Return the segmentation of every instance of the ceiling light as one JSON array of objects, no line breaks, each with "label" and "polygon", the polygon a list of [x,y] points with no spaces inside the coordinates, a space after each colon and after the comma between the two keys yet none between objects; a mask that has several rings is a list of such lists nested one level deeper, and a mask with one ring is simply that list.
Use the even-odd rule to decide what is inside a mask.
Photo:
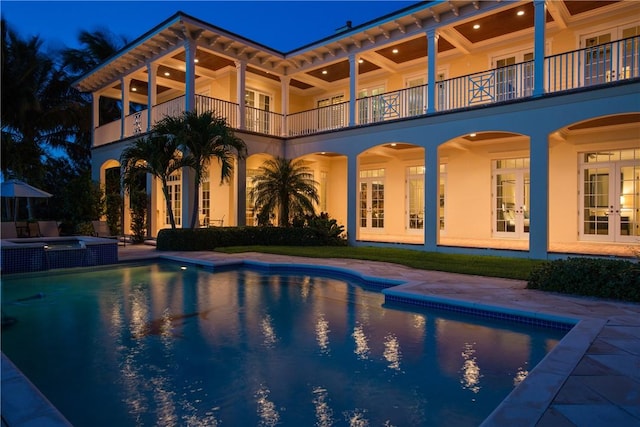
[{"label": "ceiling light", "polygon": [[199,61],[199,59],[195,58],[194,61],[194,63],[198,63]]},{"label": "ceiling light", "polygon": [[390,143],[391,147],[396,147],[397,145],[397,143],[391,143],[391,145]]},{"label": "ceiling light", "polygon": [[517,16],[522,16],[526,13],[522,10],[521,10],[517,12]]},{"label": "ceiling light", "polygon": [[328,73],[327,70],[323,70],[322,73],[324,75],[326,75]]},{"label": "ceiling light", "polygon": [[132,87],[131,90],[131,91],[136,92],[137,90],[137,88],[136,87]]},{"label": "ceiling light", "polygon": [[476,137],[476,133],[470,133],[469,136],[473,138],[474,137]]},{"label": "ceiling light", "polygon": [[475,24],[474,26],[473,24],[473,29],[477,29],[476,30],[480,28],[480,25],[479,24]]},{"label": "ceiling light", "polygon": [[170,74],[167,70],[167,72],[164,72],[165,77],[166,76],[170,76]]},{"label": "ceiling light", "polygon": [[363,59],[359,59],[358,62],[359,63],[361,64],[365,61]]},{"label": "ceiling light", "polygon": [[324,152],[319,153],[322,155],[325,155],[327,153],[323,151]]},{"label": "ceiling light", "polygon": [[392,51],[393,54],[397,54],[398,53],[398,49],[396,48],[395,47]]}]

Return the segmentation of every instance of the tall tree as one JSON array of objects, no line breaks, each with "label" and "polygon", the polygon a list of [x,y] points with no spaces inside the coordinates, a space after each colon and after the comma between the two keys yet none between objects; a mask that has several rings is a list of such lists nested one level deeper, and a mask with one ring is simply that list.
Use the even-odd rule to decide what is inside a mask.
[{"label": "tall tree", "polygon": [[187,158],[181,155],[176,139],[152,132],[152,136],[146,136],[136,139],[127,147],[123,151],[120,158],[121,165],[123,186],[128,193],[134,190],[140,175],[149,173],[160,180],[166,204],[166,208],[172,229],[176,228],[174,215],[169,192],[169,176],[183,167],[189,165]]},{"label": "tall tree", "polygon": [[194,171],[193,208],[190,228],[195,228],[198,224],[199,193],[200,187],[207,173],[211,161],[217,161],[221,167],[221,183],[229,181],[233,171],[234,157],[244,158],[248,150],[243,140],[237,137],[227,123],[226,119],[216,115],[212,112],[204,112],[200,114],[196,112],[190,111],[176,117],[167,116],[154,126],[154,131],[175,140],[184,151],[190,166]]},{"label": "tall tree", "polygon": [[258,217],[267,217],[272,212],[278,211],[278,222],[281,227],[288,227],[293,216],[315,212],[314,203],[319,203],[319,196],[317,190],[317,183],[313,178],[312,171],[304,165],[303,160],[292,160],[279,157],[266,161],[259,169],[259,173],[253,179],[254,188],[250,191],[250,196],[258,209]]},{"label": "tall tree", "polygon": [[2,124],[2,171],[5,177],[15,177],[26,180],[36,185],[40,185],[43,178],[42,159],[46,154],[45,149],[59,128],[63,99],[58,97],[60,86],[56,79],[61,77],[53,61],[41,51],[42,42],[37,36],[24,40],[10,29],[5,19],[1,19],[2,44],[1,67],[2,83],[0,115]]},{"label": "tall tree", "polygon": [[[78,36],[81,48],[69,48],[62,51],[62,62],[65,69],[73,76],[78,77],[94,69],[116,54],[121,49],[128,43],[125,37],[115,35],[107,29],[98,28],[93,31],[82,30]],[[99,97],[100,121],[99,126],[121,118],[121,108],[120,101],[112,98]],[[90,107],[92,101],[89,95],[87,101]],[[89,115],[89,125],[91,125],[91,120]]]}]

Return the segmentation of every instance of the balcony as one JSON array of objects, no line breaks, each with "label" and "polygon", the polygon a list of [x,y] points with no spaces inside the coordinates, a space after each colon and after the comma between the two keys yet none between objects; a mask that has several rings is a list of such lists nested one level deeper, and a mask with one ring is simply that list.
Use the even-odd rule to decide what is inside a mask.
[{"label": "balcony", "polygon": [[[226,118],[230,126],[236,129],[277,137],[297,137],[356,126],[368,125],[385,121],[429,115],[428,94],[428,85],[423,85],[356,99],[354,121],[350,117],[350,102],[344,102],[287,115],[247,106],[242,110],[239,104],[200,95],[195,95],[195,107],[197,112],[212,111]],[[640,77],[640,35],[630,38],[545,57],[544,62],[544,94],[559,93],[587,88],[594,88]],[[435,112],[454,111],[532,97],[535,89],[534,60],[438,81],[434,92]],[[124,127],[120,127],[120,120],[95,128],[94,147],[144,133],[149,125],[147,109],[125,117]],[[164,117],[181,114],[185,107],[185,96],[153,106],[151,125]]]}]

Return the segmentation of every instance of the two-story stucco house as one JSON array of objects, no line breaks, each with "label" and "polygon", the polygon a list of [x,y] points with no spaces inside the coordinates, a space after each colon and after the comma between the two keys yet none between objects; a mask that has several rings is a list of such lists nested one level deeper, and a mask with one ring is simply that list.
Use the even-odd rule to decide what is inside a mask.
[{"label": "two-story stucco house", "polygon": [[[106,169],[118,167],[121,150],[164,116],[191,110],[211,110],[225,117],[249,148],[247,159],[237,161],[231,183],[219,185],[220,172],[214,162],[209,180],[201,187],[199,216],[204,224],[249,225],[255,222],[255,212],[248,196],[253,177],[266,158],[304,159],[319,184],[319,211],[327,212],[346,227],[351,245],[392,245],[430,251],[480,253],[547,258],[565,253],[630,255],[640,244],[640,1],[479,1],[453,0],[423,2],[361,25],[344,27],[324,39],[288,52],[279,51],[179,12],[139,37],[113,57],[75,82],[78,89],[94,94],[93,177],[103,183]],[[185,169],[171,181],[171,200],[180,224],[188,224],[192,175]],[[151,197],[149,235],[169,226],[159,182],[148,178],[147,190]],[[122,119],[104,124],[97,105],[101,96],[122,101]]]}]

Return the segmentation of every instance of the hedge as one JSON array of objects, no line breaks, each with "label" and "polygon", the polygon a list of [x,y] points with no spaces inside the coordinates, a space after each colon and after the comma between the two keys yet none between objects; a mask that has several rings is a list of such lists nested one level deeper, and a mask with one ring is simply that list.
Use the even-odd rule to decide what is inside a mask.
[{"label": "hedge", "polygon": [[548,291],[636,302],[640,302],[640,264],[630,261],[622,260],[591,258],[569,258],[544,263],[534,268],[529,276],[527,288]]},{"label": "hedge", "polygon": [[172,250],[187,251],[209,251],[219,247],[257,245],[300,246],[317,246],[344,245],[344,240],[331,238],[320,231],[307,227],[292,227],[288,228],[278,227],[248,227],[216,227],[192,229],[164,229],[159,232],[157,238],[157,249],[164,251]]}]

